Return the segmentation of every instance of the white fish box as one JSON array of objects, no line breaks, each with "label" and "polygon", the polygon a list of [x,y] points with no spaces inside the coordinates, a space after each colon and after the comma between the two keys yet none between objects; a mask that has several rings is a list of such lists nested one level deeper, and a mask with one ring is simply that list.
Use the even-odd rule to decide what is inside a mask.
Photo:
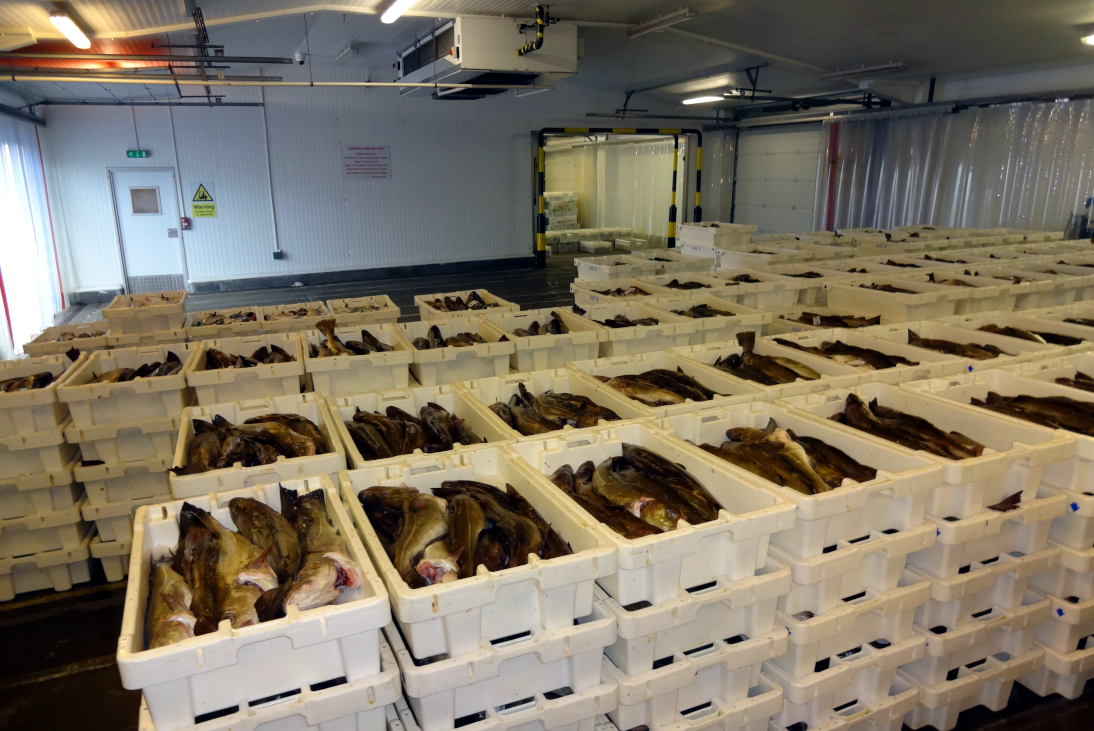
[{"label": "white fish box", "polygon": [[11,392],[0,392],[0,438],[21,434],[30,434],[52,430],[64,423],[68,416],[68,407],[57,398],[57,388],[89,358],[82,352],[73,363],[66,355],[51,355],[13,360],[0,361],[0,382],[48,372],[54,377],[47,387]]},{"label": "white fish box", "polygon": [[[1074,439],[1059,432],[1020,421],[1000,418],[991,412],[892,385],[873,383],[846,389],[783,399],[781,406],[801,410],[823,419],[843,411],[848,394],[854,393],[868,405],[875,398],[880,405],[926,419],[944,431],[956,431],[986,446],[983,455],[962,460],[953,460],[921,451],[919,455],[944,464],[944,484],[930,492],[926,513],[945,525],[954,519],[963,520],[977,515],[1015,493],[1022,493],[1021,502],[1030,502],[1037,494],[1045,465],[1069,459],[1074,455]],[[836,425],[841,429],[873,443],[883,442],[893,448],[912,453],[894,443],[848,426]]]},{"label": "white fish box", "polygon": [[[380,647],[382,671],[377,675],[313,691],[308,685],[302,685],[290,698],[280,698],[273,702],[242,708],[232,713],[186,728],[204,731],[235,731],[244,729],[258,731],[381,731],[387,730],[386,715],[393,701],[401,699],[397,667],[389,646],[381,640]],[[158,731],[147,708],[147,701],[142,699],[138,720],[138,731]]]},{"label": "white fish box", "polygon": [[691,258],[704,259],[710,260],[710,268],[717,267],[718,261],[718,256],[722,249],[699,245],[690,244],[678,241],[675,249],[683,255]]},{"label": "white fish box", "polygon": [[227,490],[236,490],[273,481],[297,480],[322,475],[334,476],[346,467],[346,454],[344,448],[321,397],[316,394],[302,394],[187,408],[184,412],[173,467],[182,467],[188,463],[190,444],[194,436],[193,419],[211,421],[218,414],[233,424],[243,424],[247,419],[274,413],[293,414],[305,417],[315,424],[321,433],[328,449],[328,453],[290,458],[280,455],[273,464],[243,467],[239,462],[229,467],[188,475],[169,474],[171,493],[175,498],[187,498]]},{"label": "white fish box", "polygon": [[[317,346],[326,339],[319,330],[308,330],[301,333],[304,368],[315,392],[328,396],[376,391],[398,388],[406,388],[409,382],[409,368],[414,359],[414,349],[397,324],[371,324],[366,328],[378,341],[393,347],[394,351],[374,352],[363,355],[339,355],[324,357],[312,357],[309,350],[312,345]],[[362,326],[340,327],[335,329],[336,336],[344,342],[361,339]]]},{"label": "white fish box", "polygon": [[[228,402],[297,394],[301,393],[305,367],[300,335],[295,332],[261,335],[251,335],[203,341],[196,346],[196,353],[186,368],[186,382],[196,392],[198,404],[203,406]],[[274,344],[287,352],[296,360],[290,362],[258,365],[254,367],[207,369],[207,351],[214,349],[231,356],[240,355],[248,357],[261,348],[271,349]]]},{"label": "white fish box", "polygon": [[743,650],[742,644],[775,641],[786,634],[784,628],[776,625],[776,602],[790,587],[790,570],[770,557],[766,566],[754,576],[733,583],[731,592],[702,592],[650,607],[628,610],[597,587],[593,596],[616,617],[618,639],[604,651],[612,663],[624,676],[635,676],[671,665],[678,660],[711,649],[716,640]]},{"label": "white fish box", "polygon": [[[486,342],[465,346],[423,349],[414,349],[414,360],[409,369],[420,385],[431,386],[506,374],[509,370],[510,359],[516,350],[513,342]],[[427,338],[430,327],[437,327],[444,339],[462,332],[480,333],[485,327],[478,318],[457,318],[452,320],[438,319],[400,324],[406,338],[412,343],[417,337]]]},{"label": "white fish box", "polygon": [[[142,691],[152,720],[160,731],[189,727],[206,714],[237,708],[242,702],[263,699],[340,678],[351,684],[381,673],[380,627],[390,619],[387,595],[330,480],[322,476],[191,498],[191,503],[207,510],[227,528],[235,528],[227,506],[233,497],[247,497],[280,508],[280,487],[303,493],[323,489],[328,517],[346,544],[347,553],[360,570],[360,586],[344,590],[333,604],[301,612],[295,605],[286,608],[285,617],[236,630],[223,620],[215,632],[151,650],[145,650],[145,624],[152,562],[166,557],[179,542],[178,517],[183,501],[139,509],[135,522],[126,602],[116,660],[124,688]],[[394,699],[377,699],[378,705]]]},{"label": "white fish box", "polygon": [[[357,447],[345,425],[345,421],[351,421],[356,411],[375,412],[385,415],[388,407],[397,407],[415,417],[419,417],[421,408],[434,402],[459,419],[464,420],[471,431],[488,443],[507,442],[511,437],[510,431],[497,422],[492,414],[483,413],[478,403],[463,390],[452,384],[438,386],[425,386],[346,396],[330,397],[326,402],[333,423],[332,432],[337,434],[347,455],[351,469],[358,469],[405,460],[423,452],[417,451],[412,455],[399,455],[383,460],[366,460]],[[455,442],[452,452],[481,448],[483,444],[463,445]]]},{"label": "white fish box", "polygon": [[665,274],[689,272],[700,273],[710,272],[715,263],[708,257],[700,257],[688,256],[675,249],[657,249],[653,250],[633,252],[627,259],[649,262],[657,267],[655,274]]},{"label": "white fish box", "polygon": [[[1039,624],[1036,631],[1036,641],[1041,645],[1061,654],[1087,650],[1087,644],[1091,644],[1090,650],[1094,650],[1094,642],[1085,639],[1094,633],[1094,598],[1080,599],[1073,595],[1066,598],[1054,595],[1044,596],[1050,602],[1051,608],[1049,619]],[[1062,674],[1071,675],[1075,673],[1069,672]]]},{"label": "white fish box", "polygon": [[[988,393],[993,392],[1008,397],[1023,395],[1040,398],[1065,397],[1084,403],[1094,403],[1094,393],[1032,378],[1025,378],[1012,371],[994,370],[936,379],[906,383],[901,387],[964,404],[971,404],[971,399],[986,400]],[[1061,429],[1056,432],[1061,436],[1071,436],[1075,441],[1074,455],[1070,459],[1057,461],[1045,466],[1041,479],[1049,485],[1075,491],[1083,491],[1094,485],[1094,437],[1071,431]],[[1008,422],[1034,423],[997,413],[982,407],[972,407],[991,413]],[[1039,364],[1032,363],[1017,367],[1034,366]]]},{"label": "white fish box", "polygon": [[95,523],[99,538],[105,542],[132,541],[134,518],[138,508],[147,505],[153,505],[168,502],[174,499],[169,495],[160,495],[147,498],[143,498],[97,506],[85,502],[81,510],[82,517],[86,521]]},{"label": "white fish box", "polygon": [[[518,394],[521,384],[534,397],[546,392],[567,393],[586,397],[601,406],[611,409],[623,420],[648,418],[649,414],[636,402],[578,371],[562,368],[554,370],[544,370],[469,381],[459,384],[458,388],[471,397],[481,415],[499,423],[498,427],[507,434],[507,440],[521,440],[543,438],[543,434],[526,436],[503,422],[489,408],[495,403],[507,404],[512,396]],[[552,434],[567,430],[571,431],[575,428],[568,425]],[[598,425],[617,423],[601,420]]]},{"label": "white fish box", "polygon": [[657,321],[657,325],[639,325],[631,327],[608,328],[600,345],[600,357],[607,357],[639,354],[687,345],[695,331],[695,325],[692,319],[675,315],[655,307],[651,303],[632,301],[587,307],[581,316],[597,324],[620,315],[632,320],[652,318]]},{"label": "white fish box", "polygon": [[96,535],[91,541],[89,548],[92,557],[100,561],[107,581],[112,583],[121,581],[128,575],[131,549],[131,541],[124,541],[104,542],[100,536]]},{"label": "white fish box", "polygon": [[[419,308],[420,316],[422,321],[434,321],[473,318],[482,314],[504,312],[518,312],[521,307],[517,304],[501,298],[484,289],[476,289],[432,294],[415,295],[414,302]],[[435,309],[430,303],[436,299],[453,298],[460,297],[466,305],[469,296],[472,292],[476,292],[486,304],[487,308],[462,310],[453,312]]]},{"label": "white fish box", "polygon": [[653,731],[669,728],[689,727],[692,720],[701,722],[703,716],[716,713],[718,707],[742,701],[759,694],[772,704],[759,715],[766,715],[782,704],[782,693],[761,684],[761,663],[786,651],[787,637],[785,628],[778,627],[755,638],[731,644],[719,639],[688,654],[677,651],[667,666],[633,675],[625,675],[606,657],[603,662],[604,676],[619,684],[619,705],[607,714],[618,728],[627,729],[644,726]]},{"label": "white fish box", "polygon": [[885,369],[873,369],[859,359],[845,363],[867,371],[867,382],[898,383],[913,380],[920,380],[964,373],[966,359],[911,346],[890,340],[874,337],[852,329],[839,328],[835,329],[770,336],[766,339],[781,345],[783,340],[805,347],[820,347],[823,342],[841,342],[853,347],[875,350],[888,355],[902,356],[918,365],[899,365]]},{"label": "white fish box", "polygon": [[[700,293],[715,293],[732,301],[736,301],[736,295],[739,284],[718,278],[712,270],[701,272],[667,273],[635,278],[634,285],[641,287],[643,282],[659,288],[669,296],[679,296]],[[686,289],[682,285],[701,285],[691,289]]]},{"label": "white fish box", "polygon": [[[520,372],[528,372],[562,368],[570,361],[594,358],[598,355],[601,341],[607,337],[608,329],[575,314],[569,308],[558,307],[523,311],[515,313],[482,316],[483,324],[480,329],[481,336],[489,342],[497,342],[503,337],[514,343],[515,349],[509,360],[510,369]],[[569,332],[557,335],[544,333],[533,336],[518,336],[513,333],[514,329],[526,329],[535,321],[542,329],[552,320],[552,313],[557,313]]]},{"label": "white fish box", "polygon": [[[1042,275],[1054,282],[1060,299],[1057,303],[1045,304],[1041,308],[1050,308],[1066,307],[1074,303],[1084,303],[1094,298],[1094,270],[1087,266],[1079,266],[1058,262],[1050,258],[1046,260],[1030,259],[1009,261],[1006,265],[1010,269],[1022,270],[1035,275]],[[1024,309],[1034,309],[1032,306]]]},{"label": "white fish box", "polygon": [[[802,295],[808,290],[818,289],[823,286],[818,280],[785,276],[773,273],[769,269],[729,268],[722,267],[712,274],[715,278],[724,281],[732,287],[738,303],[745,306],[763,310],[772,310],[788,308],[801,303],[810,303],[816,300],[816,295]],[[737,283],[732,278],[743,275],[761,281]]]},{"label": "white fish box", "polygon": [[[801,724],[826,729],[869,728],[875,731],[901,731],[904,716],[916,706],[919,692],[918,688],[895,676],[884,697],[868,701],[855,698],[831,709],[827,709],[827,704],[815,703],[808,706],[798,706],[788,701],[784,702],[784,711],[769,724],[770,731],[786,731],[787,727],[780,724],[783,717],[805,717]],[[793,728],[801,728],[795,723]]]},{"label": "white fish box", "polygon": [[[30,357],[41,357],[51,355],[65,355],[73,346],[83,353],[89,353],[107,348],[107,337],[109,333],[110,323],[104,320],[92,322],[48,327],[29,342],[23,345],[23,352]],[[65,336],[67,340],[59,340]],[[102,334],[91,335],[97,332]]]},{"label": "white fish box", "polygon": [[581,257],[574,260],[578,270],[578,277],[583,280],[594,282],[604,282],[624,278],[650,276],[658,274],[658,266],[654,263],[621,254],[615,254],[601,257]]},{"label": "white fish box", "polygon": [[[1066,306],[1075,301],[1077,294],[1087,291],[1093,275],[1078,268],[1066,268],[1080,271],[1079,276],[1063,271],[1064,265],[1056,265],[1060,268],[1054,269],[1042,264],[1026,269],[1021,265],[983,267],[977,270],[978,275],[990,277],[1018,277],[1031,286],[1028,294],[1019,294],[1013,309],[1019,311]],[[1055,275],[1042,270],[1056,271]]]},{"label": "white fish box", "polygon": [[63,433],[72,420],[68,420],[62,425],[47,431],[40,431],[22,435],[18,434],[0,438],[0,479],[32,476],[38,474],[62,471],[69,464],[78,452],[77,445],[65,443]]},{"label": "white fish box", "polygon": [[[442,653],[458,661],[494,642],[496,647],[522,645],[542,633],[564,635],[574,629],[574,621],[593,612],[593,582],[615,572],[615,552],[609,542],[551,493],[553,486],[544,486],[528,466],[501,448],[492,447],[468,452],[413,457],[381,466],[343,472],[340,476],[341,494],[391,595],[392,611],[402,639],[416,658],[423,659]],[[530,562],[493,573],[479,565],[473,577],[412,590],[400,576],[359,504],[358,492],[376,485],[414,487],[424,492],[446,481],[465,479],[484,482],[504,491],[509,483],[536,509],[575,553],[548,560],[533,558]],[[600,647],[609,645],[615,638],[613,620],[611,634]]]},{"label": "white fish box", "polygon": [[714,221],[692,224],[681,224],[677,226],[677,238],[679,242],[700,246],[720,248],[732,246],[744,246],[749,244],[753,232],[758,228],[754,225],[725,223]]},{"label": "white fish box", "polygon": [[765,269],[774,264],[809,261],[815,258],[824,258],[828,255],[793,248],[793,242],[777,242],[758,246],[752,245],[727,249],[717,249],[718,269],[731,269],[752,268],[760,270]]},{"label": "white fish box", "polygon": [[1086,607],[1080,605],[1094,598],[1094,548],[1086,548],[1078,549],[1053,543],[1052,545],[1060,551],[1059,565],[1052,569],[1033,576],[1030,585],[1036,592],[1053,597],[1054,606],[1057,598],[1064,598],[1063,614],[1057,613],[1054,607],[1053,615],[1072,623],[1082,623],[1091,618]]},{"label": "white fish box", "polygon": [[188,342],[190,338],[185,327],[172,330],[158,330],[153,332],[135,333],[122,335],[108,334],[107,341],[109,348],[114,349],[137,347],[150,347]]},{"label": "white fish box", "polygon": [[980,328],[987,325],[1009,326],[1031,331],[1056,333],[1084,339],[1084,342],[1069,346],[1049,344],[1050,348],[1041,352],[1047,357],[1054,357],[1083,352],[1094,349],[1094,329],[1072,324],[1037,318],[1033,313],[1023,312],[991,312],[966,315],[958,315],[940,320],[946,324],[976,332],[978,336],[983,332]]},{"label": "white fish box", "polygon": [[[189,340],[196,342],[214,339],[239,337],[260,334],[262,326],[258,308],[252,307],[242,307],[194,312],[189,314],[186,324],[186,332]],[[224,324],[200,325],[204,318],[209,315],[224,317]],[[253,316],[254,320],[243,320],[231,319],[231,315],[238,315]]]},{"label": "white fish box", "polygon": [[[964,358],[966,371],[970,373],[978,371],[991,370],[1026,362],[1048,358],[1061,353],[1059,347],[1004,336],[993,333],[971,330],[942,322],[942,318],[931,321],[885,324],[864,328],[859,331],[869,336],[910,346],[909,332],[914,332],[922,339],[941,339],[963,344],[994,345],[1006,354],[986,360]],[[916,348],[917,352],[922,349],[927,352],[927,348]]]},{"label": "white fish box", "polygon": [[[689,344],[694,345],[735,340],[737,333],[744,331],[763,332],[770,319],[770,314],[734,302],[732,297],[724,298],[715,294],[709,294],[705,291],[690,293],[660,299],[652,306],[689,318],[695,327]],[[691,307],[702,304],[724,312],[734,313],[727,316],[700,317],[696,318],[686,314]]]},{"label": "white fish box", "polygon": [[723,371],[705,366],[669,351],[655,351],[645,353],[571,362],[568,366],[594,377],[634,376],[650,370],[665,369],[684,373],[716,393],[710,400],[697,402],[689,399],[683,403],[663,406],[649,406],[637,400],[628,398],[628,402],[648,416],[659,418],[748,402],[763,398],[762,391],[748,382],[731,377]]},{"label": "white fish box", "polygon": [[169,460],[173,457],[182,416],[169,416],[126,423],[105,424],[84,429],[80,429],[70,424],[65,430],[65,440],[71,444],[79,444],[83,461],[120,462],[134,462],[156,459]]},{"label": "white fish box", "polygon": [[[1092,392],[1055,383],[1057,378],[1076,379],[1079,372],[1089,375],[1094,375],[1094,353],[1075,353],[1067,356],[1022,363],[1001,369],[1006,372],[1015,374],[1025,379],[1032,380],[1047,385],[1059,386],[1064,389],[1059,394],[1080,401],[1087,401],[1084,395]],[[1027,387],[1033,389],[1037,388],[1037,384],[1032,384]]]},{"label": "white fish box", "polygon": [[613,250],[613,245],[612,241],[598,240],[591,240],[581,239],[578,244],[579,251],[600,255],[610,254]]},{"label": "white fish box", "polygon": [[[193,390],[186,385],[186,371],[193,363],[199,349],[197,343],[134,348],[95,352],[60,385],[57,392],[59,400],[68,404],[74,426],[85,429],[104,424],[127,423],[143,419],[178,416],[193,399]],[[110,383],[89,383],[97,376],[118,368],[138,368],[143,365],[163,361],[169,352],[177,355],[183,366],[172,375]]]},{"label": "white fish box", "polygon": [[[798,318],[807,313],[815,317],[820,315],[835,316],[847,316],[853,313],[840,312],[827,307],[797,307],[771,312],[769,322],[766,328],[766,334],[770,336],[801,332],[812,332],[833,329],[819,323],[820,319],[815,319],[816,324],[799,322]],[[859,330],[863,328],[855,328],[852,330]],[[843,328],[851,330],[853,328]]]},{"label": "white fish box", "polygon": [[110,334],[117,335],[172,330],[177,330],[184,327],[186,317],[185,306],[188,295],[187,291],[165,291],[163,292],[119,295],[108,305],[102,309],[102,316],[110,325]]},{"label": "white fish box", "polygon": [[581,625],[549,630],[534,626],[529,637],[510,642],[486,643],[460,656],[418,666],[395,625],[389,625],[384,632],[396,656],[406,698],[422,731],[443,731],[471,723],[487,729],[538,727],[546,730],[574,728],[582,720],[591,728],[594,717],[616,707],[618,686],[609,680],[601,681],[602,649],[614,639],[615,628],[611,618],[599,618]]},{"label": "white fish box", "polygon": [[796,617],[780,610],[776,612],[776,621],[789,629],[790,643],[787,653],[771,661],[792,678],[803,678],[831,667],[836,658],[870,644],[879,650],[908,639],[912,634],[913,623],[917,607],[929,599],[931,586],[929,580],[912,572],[907,572],[896,587],[885,592],[871,592],[871,596],[861,598],[832,609],[819,615]]},{"label": "white fish box", "polygon": [[84,484],[88,499],[88,504],[94,506],[104,506],[108,504],[161,496],[165,498],[170,495],[169,481],[167,472],[173,461],[173,457],[166,459],[153,458],[139,462],[125,463],[111,463],[99,465],[83,466],[78,462],[74,468],[74,479]]},{"label": "white fish box", "polygon": [[0,521],[0,559],[24,556],[32,554],[61,550],[72,550],[79,547],[90,526],[82,521],[80,515],[83,500],[79,500],[73,507],[51,513],[33,514],[18,518]]},{"label": "white fish box", "polygon": [[1094,645],[1088,648],[1066,653],[1062,653],[1043,645],[1038,645],[1044,652],[1043,666],[1030,674],[1018,679],[1021,684],[1038,695],[1043,697],[1056,693],[1072,701],[1081,695],[1086,684],[1094,675]]},{"label": "white fish box", "polygon": [[37,514],[42,515],[70,509],[78,504],[82,495],[82,486],[74,480],[72,472],[75,461],[58,471],[0,479],[0,520],[11,520]]},{"label": "white fish box", "polygon": [[86,533],[77,547],[72,549],[64,549],[4,559],[0,559],[0,601],[10,601],[18,594],[53,589],[58,592],[70,590],[73,585],[90,581],[89,545],[92,537]]},{"label": "white fish box", "polygon": [[771,543],[800,558],[832,557],[843,543],[855,549],[861,542],[911,529],[923,524],[928,492],[942,484],[943,471],[941,466],[929,459],[859,439],[830,423],[763,401],[754,402],[671,416],[655,423],[689,443],[718,446],[726,440],[726,429],[738,427],[765,428],[772,419],[780,428],[791,430],[800,437],[814,437],[844,452],[861,463],[879,470],[874,480],[861,484],[847,479],[841,487],[814,495],[806,495],[788,487],[777,486],[727,461],[729,468],[743,479],[755,482],[793,501],[797,507],[797,521],[791,529],[771,535]]},{"label": "white fish box", "polygon": [[[661,297],[674,294],[676,290],[654,284],[647,278],[630,277],[602,282],[588,281],[576,278],[570,286],[576,305],[582,308],[587,308],[603,305],[629,304],[642,302],[651,304]],[[619,295],[605,293],[620,289],[625,291],[633,286],[645,294]]]},{"label": "white fish box", "polygon": [[336,321],[338,327],[358,327],[370,325],[389,324],[396,324],[401,314],[401,310],[387,294],[353,298],[333,299],[326,302],[328,309]]},{"label": "white fish box", "polygon": [[[614,545],[619,569],[597,583],[622,606],[642,601],[658,604],[705,589],[727,593],[729,583],[752,576],[765,566],[770,534],[792,527],[795,509],[791,501],[738,477],[725,462],[644,422],[618,426],[604,426],[554,437],[513,443],[511,447],[541,475],[545,487],[584,521],[593,526]],[[712,493],[723,507],[717,518],[694,527],[681,520],[676,530],[629,540],[599,523],[546,479],[565,463],[575,468],[588,459],[597,464],[622,454],[623,443],[644,447],[683,467]]]},{"label": "white fish box", "polygon": [[[840,282],[830,283],[828,289],[828,306],[836,310],[870,317],[880,315],[883,323],[897,323],[924,320],[930,320],[953,315],[956,310],[958,300],[964,296],[960,288],[908,281],[895,276],[872,276],[863,283],[853,285]],[[909,290],[913,293],[896,293],[871,289],[863,285],[886,284]]]},{"label": "white fish box", "polygon": [[[311,302],[259,307],[259,318],[262,332],[267,334],[276,333],[288,333],[314,329],[316,324],[320,321],[332,317],[324,302]],[[292,315],[289,311],[298,311],[303,309],[312,312],[318,312],[318,314],[308,314],[301,316]]]}]

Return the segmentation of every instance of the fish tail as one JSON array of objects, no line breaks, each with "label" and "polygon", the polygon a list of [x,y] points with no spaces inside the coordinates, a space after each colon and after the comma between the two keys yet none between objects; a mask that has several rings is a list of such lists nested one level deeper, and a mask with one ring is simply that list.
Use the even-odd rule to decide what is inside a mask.
[{"label": "fish tail", "polygon": [[745,331],[737,333],[738,343],[746,354],[752,353],[755,344],[756,334],[754,331]]},{"label": "fish tail", "polygon": [[186,536],[192,527],[199,526],[215,531],[213,524],[217,522],[207,511],[188,502],[184,502],[179,514],[179,522],[180,536]]}]

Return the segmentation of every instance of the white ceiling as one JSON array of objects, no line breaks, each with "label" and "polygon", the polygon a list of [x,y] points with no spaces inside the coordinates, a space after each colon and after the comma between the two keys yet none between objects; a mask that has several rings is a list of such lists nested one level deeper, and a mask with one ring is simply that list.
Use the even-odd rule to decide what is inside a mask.
[{"label": "white ceiling", "polygon": [[[621,93],[630,89],[660,88],[635,97],[630,106],[641,108],[643,100],[676,103],[698,91],[748,84],[740,68],[764,63],[759,86],[780,95],[799,95],[846,89],[851,85],[820,80],[820,72],[897,61],[907,62],[909,70],[885,80],[920,82],[934,76],[956,76],[1069,64],[1094,64],[1094,48],[1078,43],[1083,27],[1094,23],[1094,4],[1088,0],[922,0],[904,3],[864,0],[558,0],[550,3],[552,17],[579,22],[584,51],[578,73],[582,84]],[[287,56],[310,49],[312,64],[329,66],[350,43],[366,43],[361,53],[340,64],[375,78],[389,72],[397,51],[428,30],[437,18],[463,14],[530,16],[535,4],[527,0],[420,0],[411,14],[388,26],[377,17],[390,0],[199,0],[213,44],[224,44],[229,55]],[[130,39],[136,42],[189,42],[191,0],[74,0],[70,5],[98,39]],[[31,98],[167,98],[175,95],[174,88],[38,83],[4,84]],[[0,33],[29,29],[41,40],[59,37],[47,18],[53,4],[36,0],[0,0]],[[627,39],[624,27],[675,11],[684,3],[698,14],[670,31]],[[255,69],[233,68],[232,73],[255,73]]]}]

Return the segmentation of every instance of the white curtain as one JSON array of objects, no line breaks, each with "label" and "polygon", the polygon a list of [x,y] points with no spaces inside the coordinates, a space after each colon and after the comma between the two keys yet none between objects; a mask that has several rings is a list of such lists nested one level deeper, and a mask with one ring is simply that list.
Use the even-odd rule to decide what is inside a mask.
[{"label": "white curtain", "polygon": [[[1088,101],[1050,103],[1025,103],[939,115],[840,124],[835,158],[830,157],[827,145],[822,145],[815,228],[820,229],[833,222],[836,228],[885,227],[919,224],[981,228],[1006,227],[1027,230],[1064,230],[1070,222],[1072,235],[1077,234],[1090,210],[1090,199],[1094,192],[1094,102]],[[829,173],[835,174],[829,188]]]},{"label": "white curtain", "polygon": [[[667,233],[672,180],[673,140],[669,139],[647,142],[604,145],[597,147],[599,175],[599,189],[597,198],[598,212],[597,227],[629,227],[636,233],[659,239],[667,238]],[[683,203],[678,193],[678,221],[684,220],[679,211]],[[678,183],[678,192],[683,187]]]},{"label": "white curtain", "polygon": [[61,310],[61,300],[38,143],[33,124],[0,115],[0,279],[3,285],[4,305],[0,310],[6,312],[7,322],[0,322],[0,359],[7,359],[22,352],[22,345],[44,328],[52,325],[54,315]]}]

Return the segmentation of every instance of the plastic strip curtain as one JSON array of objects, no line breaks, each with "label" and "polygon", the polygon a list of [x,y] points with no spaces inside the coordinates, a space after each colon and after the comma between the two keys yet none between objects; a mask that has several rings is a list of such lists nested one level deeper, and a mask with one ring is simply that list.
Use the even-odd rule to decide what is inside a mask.
[{"label": "plastic strip curtain", "polygon": [[[10,358],[22,351],[22,345],[44,328],[53,324],[53,315],[60,311],[60,296],[48,219],[42,170],[33,126],[28,123],[0,116],[0,268],[10,323],[0,322],[0,359]],[[0,320],[4,309],[0,306]]]},{"label": "plastic strip curtain", "polygon": [[1005,227],[1026,230],[1064,230],[1071,224],[1072,235],[1079,233],[1081,217],[1090,213],[1090,199],[1094,192],[1094,101],[1081,101],[1050,104],[1026,103],[938,115],[839,124],[836,158],[830,157],[827,143],[834,135],[824,134],[819,157],[820,174],[814,218],[816,229],[871,227],[885,228],[921,224],[963,228]]},{"label": "plastic strip curtain", "polygon": [[598,172],[597,227],[630,227],[635,232],[663,242],[667,234],[669,209],[671,198],[673,139],[669,138],[655,141],[597,146]]}]

